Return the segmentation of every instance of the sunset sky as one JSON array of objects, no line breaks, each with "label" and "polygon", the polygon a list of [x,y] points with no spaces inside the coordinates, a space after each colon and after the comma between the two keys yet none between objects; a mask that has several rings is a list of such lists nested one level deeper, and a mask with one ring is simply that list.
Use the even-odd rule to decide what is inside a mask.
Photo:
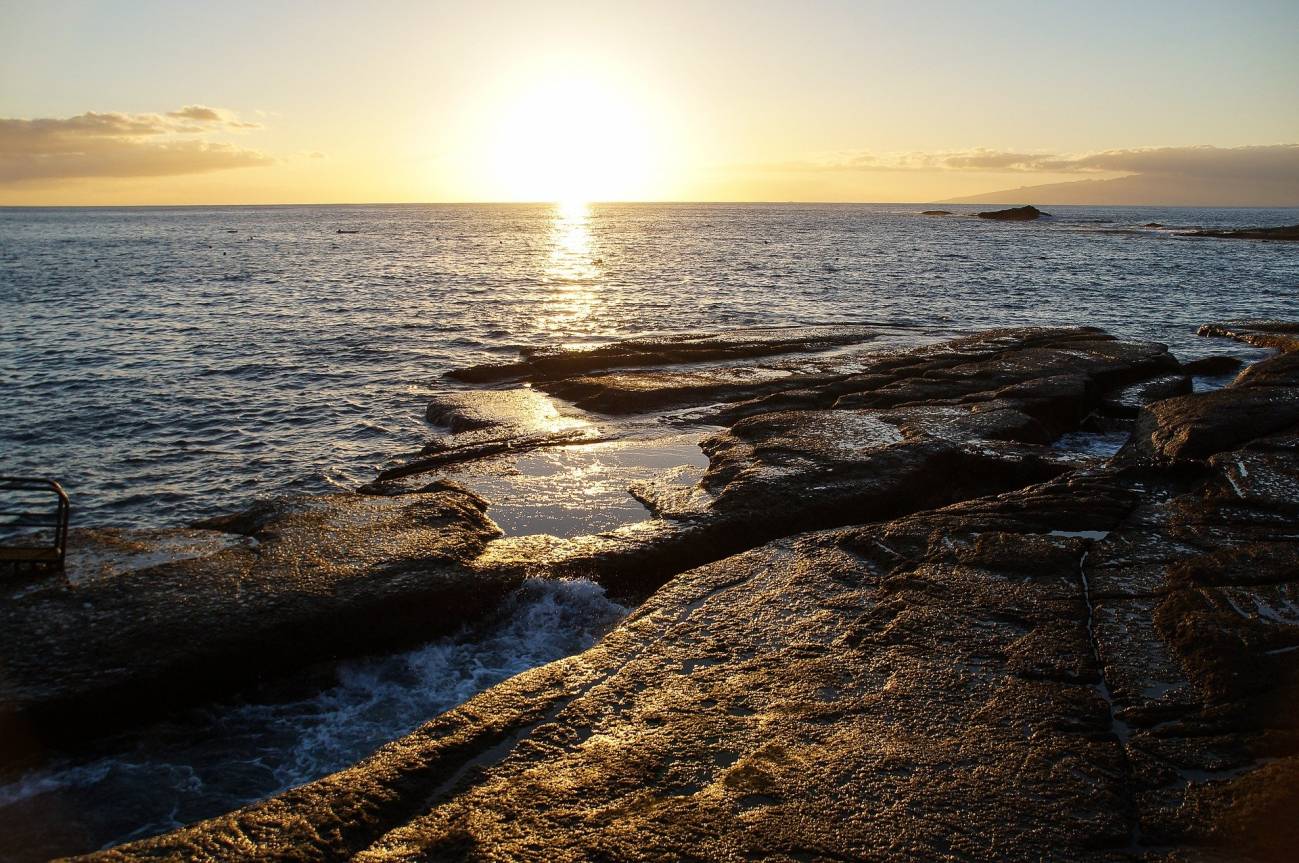
[{"label": "sunset sky", "polygon": [[0,204],[232,203],[592,200],[934,201],[1044,184],[1084,182],[1063,192],[1039,191],[1034,202],[1069,196],[1130,203],[1299,205],[1299,2],[996,3],[992,2],[419,2],[86,2],[3,0],[0,4]]}]

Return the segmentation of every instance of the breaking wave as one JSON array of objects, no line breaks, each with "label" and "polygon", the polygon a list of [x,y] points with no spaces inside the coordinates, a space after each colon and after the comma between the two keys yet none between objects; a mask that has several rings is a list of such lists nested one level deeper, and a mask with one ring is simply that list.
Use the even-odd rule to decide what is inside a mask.
[{"label": "breaking wave", "polygon": [[316,694],[292,700],[228,703],[179,715],[164,722],[113,738],[93,756],[61,760],[0,785],[0,832],[13,860],[35,860],[152,835],[219,814],[342,769],[488,687],[521,672],[587,649],[628,611],[607,598],[602,587],[585,580],[528,580],[512,595],[490,625],[433,641],[405,652],[342,663],[336,668],[334,683]]}]

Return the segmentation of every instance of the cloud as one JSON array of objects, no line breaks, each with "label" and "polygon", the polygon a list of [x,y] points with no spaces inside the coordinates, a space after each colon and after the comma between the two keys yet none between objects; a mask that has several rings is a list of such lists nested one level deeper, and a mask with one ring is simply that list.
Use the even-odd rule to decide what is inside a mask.
[{"label": "cloud", "polygon": [[201,105],[188,105],[176,111],[168,112],[166,117],[193,121],[204,124],[211,124],[236,129],[246,129],[261,128],[259,123],[240,120],[233,112]]},{"label": "cloud", "polygon": [[204,106],[194,105],[186,106],[176,111],[168,112],[167,116],[192,120],[203,122],[220,122],[222,118],[219,112],[215,109]]},{"label": "cloud", "polygon": [[896,153],[875,153],[868,151],[846,151],[818,156],[806,160],[767,166],[768,170],[799,171],[885,171],[940,170],[1072,174],[1149,175],[1264,181],[1294,182],[1299,176],[1299,143],[1232,147],[1219,147],[1207,145],[1116,149],[1083,154],[1065,155],[979,149],[952,151]]},{"label": "cloud", "polygon": [[258,124],[242,121],[231,111],[192,104],[165,114],[131,114],[115,112],[88,112],[71,117],[30,119],[0,118],[0,183],[16,183],[43,180],[100,177],[149,177],[191,174],[274,164],[273,159],[257,151],[195,137],[201,134],[255,128]]}]

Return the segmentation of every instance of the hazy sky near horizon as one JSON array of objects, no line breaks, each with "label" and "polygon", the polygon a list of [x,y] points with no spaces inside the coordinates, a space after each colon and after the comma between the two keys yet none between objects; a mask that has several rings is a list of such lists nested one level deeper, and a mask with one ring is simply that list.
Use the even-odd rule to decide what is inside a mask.
[{"label": "hazy sky near horizon", "polygon": [[780,2],[396,2],[117,2],[0,0],[0,203],[223,203],[536,200],[785,200],[928,201],[1038,184],[1123,177],[1191,179],[1247,205],[1271,194],[1299,203],[1299,2],[1239,2]]}]

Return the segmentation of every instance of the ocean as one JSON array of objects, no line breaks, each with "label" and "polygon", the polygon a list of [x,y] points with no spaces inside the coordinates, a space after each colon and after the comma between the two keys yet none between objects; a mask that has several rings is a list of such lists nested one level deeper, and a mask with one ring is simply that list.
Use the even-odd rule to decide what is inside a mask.
[{"label": "ocean", "polygon": [[595,344],[636,335],[787,323],[871,322],[923,328],[963,329],[1028,323],[1097,325],[1116,335],[1164,341],[1183,357],[1227,349],[1194,336],[1199,323],[1227,318],[1295,316],[1299,311],[1299,245],[1182,237],[1178,229],[1299,223],[1299,210],[1058,207],[1051,221],[1011,224],[956,217],[926,217],[910,205],[609,205],[583,207],[431,205],[171,208],[0,209],[0,468],[6,473],[56,476],[72,495],[75,525],[167,526],[243,506],[260,495],[356,488],[397,454],[418,449],[432,434],[423,417],[427,396],[447,386],[440,375],[452,367],[513,358],[518,346]]},{"label": "ocean", "polygon": [[[429,396],[456,387],[441,376],[452,368],[514,359],[520,346],[592,345],[635,336],[782,324],[867,323],[925,338],[991,326],[1088,323],[1123,337],[1164,341],[1183,359],[1250,349],[1194,335],[1200,323],[1231,318],[1299,318],[1299,245],[1180,236],[1187,228],[1294,224],[1299,210],[1057,207],[1051,220],[1016,225],[968,218],[976,207],[949,207],[958,215],[929,218],[910,205],[598,205],[362,206],[0,209],[0,474],[56,476],[72,496],[74,526],[167,527],[242,507],[260,496],[354,489],[437,433],[423,418]],[[33,860],[110,845],[208,817],[339,769],[502,678],[586,648],[627,612],[589,581],[527,582],[491,622],[408,651],[339,664],[329,685],[266,700],[249,697],[207,705],[35,765],[0,765],[0,859]],[[495,503],[489,513],[509,532],[586,533],[649,515],[626,492],[627,478],[679,467],[688,483],[706,463],[692,437],[676,428],[644,452],[599,445],[527,455],[516,472],[482,474],[471,483]]]}]

